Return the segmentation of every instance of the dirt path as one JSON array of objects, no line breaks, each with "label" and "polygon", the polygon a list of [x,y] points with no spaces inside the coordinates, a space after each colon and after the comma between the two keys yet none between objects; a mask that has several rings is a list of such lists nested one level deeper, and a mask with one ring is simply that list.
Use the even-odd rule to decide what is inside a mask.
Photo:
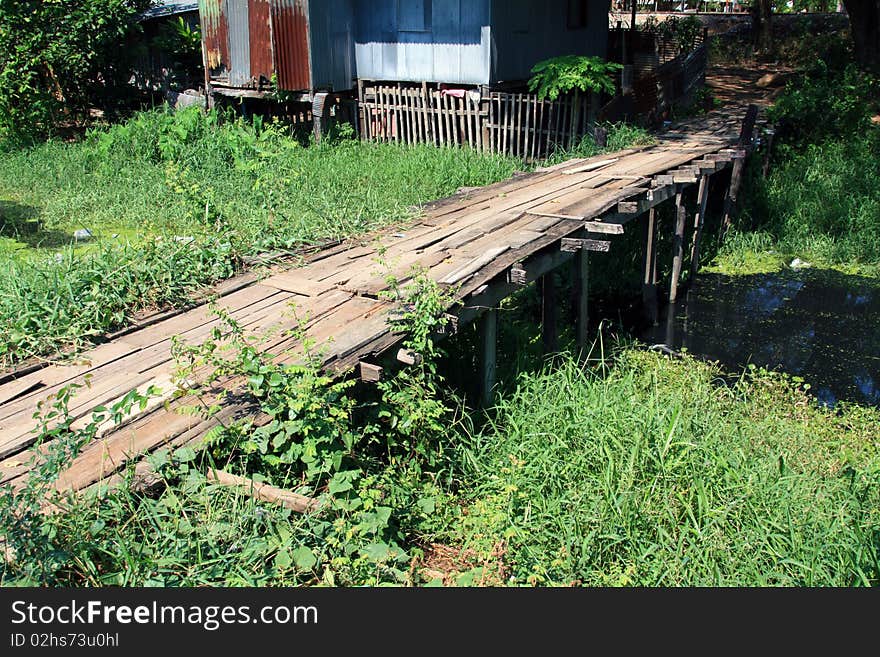
[{"label": "dirt path", "polygon": [[706,84],[723,107],[753,104],[763,107],[771,105],[784,88],[784,84],[793,72],[792,68],[777,64],[751,63],[747,66],[715,64],[708,68],[706,78]]}]

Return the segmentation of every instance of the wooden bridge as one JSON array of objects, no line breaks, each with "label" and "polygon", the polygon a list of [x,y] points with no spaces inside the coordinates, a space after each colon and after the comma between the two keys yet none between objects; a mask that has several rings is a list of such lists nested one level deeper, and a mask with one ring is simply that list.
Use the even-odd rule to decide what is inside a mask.
[{"label": "wooden bridge", "polygon": [[[389,274],[405,285],[416,267],[427,271],[430,278],[454,289],[458,303],[448,311],[460,324],[479,319],[483,330],[482,387],[487,402],[493,386],[496,312],[499,302],[518,288],[535,281],[545,284],[545,332],[548,346],[553,344],[552,288],[546,275],[573,259],[579,280],[577,337],[583,345],[587,340],[587,257],[591,251],[612,259],[608,244],[627,230],[644,234],[644,294],[649,307],[657,302],[657,226],[653,208],[667,200],[677,207],[670,297],[675,298],[684,257],[692,257],[695,270],[711,176],[731,167],[727,211],[735,200],[744,158],[750,145],[756,108],[713,115],[664,133],[659,144],[589,159],[573,160],[483,188],[467,190],[428,206],[417,221],[405,229],[391,229],[313,253],[300,268],[273,271],[263,279],[252,273],[218,285],[216,303],[250,334],[269,336],[260,348],[280,362],[294,362],[303,348],[293,329],[299,327],[322,350],[325,367],[337,372],[358,371],[368,381],[380,376],[377,357],[395,352],[404,336],[394,332],[388,321],[397,304],[384,298]],[[190,393],[181,395],[174,379],[173,335],[193,345],[205,340],[220,323],[207,304],[183,312],[162,315],[120,333],[67,363],[0,378],[0,481],[21,485],[48,445],[29,450],[36,440],[34,413],[67,386],[82,384],[68,406],[76,428],[90,423],[95,407],[108,407],[132,391],[158,390],[145,408],[138,407],[118,424],[105,424],[57,481],[58,488],[79,490],[114,478],[127,463],[161,447],[195,446],[214,425],[249,416],[257,424],[268,420],[245,395],[237,396],[210,419],[178,412],[198,402]],[[697,191],[698,212],[689,222],[683,196],[691,186]],[[217,384],[228,390],[244,390],[245,380],[230,378]],[[694,230],[693,253],[684,254],[685,230]]]}]

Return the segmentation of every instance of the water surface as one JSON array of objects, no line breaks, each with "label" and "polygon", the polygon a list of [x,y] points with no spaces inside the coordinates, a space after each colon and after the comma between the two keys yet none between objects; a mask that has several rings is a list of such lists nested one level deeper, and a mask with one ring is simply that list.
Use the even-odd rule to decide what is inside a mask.
[{"label": "water surface", "polygon": [[718,361],[730,370],[739,371],[749,363],[803,377],[821,402],[831,406],[842,400],[880,406],[880,284],[873,280],[826,270],[789,271],[779,273],[747,276],[699,275],[679,301],[664,312],[658,325],[647,329],[642,337],[653,344],[664,344],[674,349],[686,348],[691,353]]}]

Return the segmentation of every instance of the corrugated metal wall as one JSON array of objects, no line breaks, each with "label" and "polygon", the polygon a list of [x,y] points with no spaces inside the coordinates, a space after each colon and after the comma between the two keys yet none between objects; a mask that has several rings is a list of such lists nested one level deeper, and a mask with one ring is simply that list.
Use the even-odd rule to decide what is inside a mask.
[{"label": "corrugated metal wall", "polygon": [[258,81],[262,78],[266,81],[270,81],[274,72],[272,34],[270,23],[270,7],[269,0],[250,0],[249,5],[248,28],[250,43],[250,77]]},{"label": "corrugated metal wall", "polygon": [[[310,70],[308,0],[200,0],[200,11],[204,46],[213,83],[239,88],[256,88],[268,86],[275,73],[280,88],[293,91],[308,91],[312,89]],[[351,82],[344,88],[351,88]]]},{"label": "corrugated metal wall", "polygon": [[556,56],[572,54],[606,56],[609,1],[605,0],[586,0],[586,25],[579,28],[569,28],[570,5],[574,7],[580,4],[569,0],[492,0],[492,45],[493,55],[492,82],[529,79],[531,69],[537,62]]},{"label": "corrugated metal wall", "polygon": [[250,59],[249,4],[248,0],[226,0],[226,15],[228,26],[229,54],[228,81],[230,85],[236,87],[252,87],[250,71],[251,70]]},{"label": "corrugated metal wall", "polygon": [[[312,89],[309,41],[309,0],[271,0],[271,13],[272,37],[274,44],[274,62],[279,88],[291,91],[307,91]],[[315,5],[319,4],[322,0],[316,0]]]},{"label": "corrugated metal wall", "polygon": [[203,46],[208,66],[212,75],[224,74],[229,62],[228,41],[228,26],[225,11],[226,0],[200,0],[199,9],[202,32]]},{"label": "corrugated metal wall", "polygon": [[352,89],[355,75],[354,54],[354,10],[355,0],[311,0],[309,7],[309,21],[312,57],[311,62],[312,82],[315,89],[331,89],[335,91],[342,91]]},{"label": "corrugated metal wall", "polygon": [[357,40],[355,46],[357,76],[365,79],[411,81],[431,81],[464,84],[486,84],[490,82],[491,45],[490,40],[490,0],[358,0],[355,4]]}]

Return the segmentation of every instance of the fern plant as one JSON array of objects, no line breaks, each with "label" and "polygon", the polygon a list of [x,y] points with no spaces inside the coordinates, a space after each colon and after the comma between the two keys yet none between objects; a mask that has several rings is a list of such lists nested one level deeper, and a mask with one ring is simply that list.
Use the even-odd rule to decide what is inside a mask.
[{"label": "fern plant", "polygon": [[532,76],[529,81],[529,90],[537,94],[540,100],[548,99],[555,100],[562,94],[575,90],[584,91],[603,92],[613,95],[615,91],[613,74],[623,68],[620,64],[608,62],[597,56],[585,56],[567,55],[544,60],[536,64],[531,70]]}]

